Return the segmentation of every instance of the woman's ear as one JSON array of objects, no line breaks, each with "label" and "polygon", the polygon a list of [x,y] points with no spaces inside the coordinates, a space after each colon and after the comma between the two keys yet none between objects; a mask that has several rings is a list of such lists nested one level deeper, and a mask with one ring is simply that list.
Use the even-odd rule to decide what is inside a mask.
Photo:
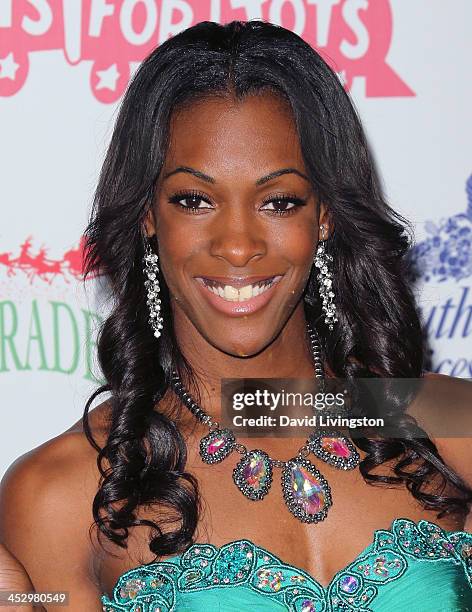
[{"label": "woman's ear", "polygon": [[320,228],[319,230],[318,239],[321,240],[325,239],[329,237],[331,233],[331,223],[328,211],[326,206],[322,201],[319,206],[319,217],[318,224],[319,228],[323,225],[324,231]]},{"label": "woman's ear", "polygon": [[155,235],[156,233],[155,221],[154,217],[153,210],[154,209],[150,208],[147,213],[144,222],[144,227],[147,237],[149,238]]}]

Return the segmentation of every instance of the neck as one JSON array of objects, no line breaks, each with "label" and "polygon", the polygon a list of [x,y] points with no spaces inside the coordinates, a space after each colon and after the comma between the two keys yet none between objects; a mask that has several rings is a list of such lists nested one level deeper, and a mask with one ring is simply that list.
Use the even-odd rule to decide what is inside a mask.
[{"label": "neck", "polygon": [[[182,383],[201,407],[214,418],[218,418],[221,410],[221,379],[226,378],[312,378],[314,374],[313,360],[307,333],[307,326],[302,306],[295,310],[292,317],[280,331],[274,330],[270,332],[268,338],[247,338],[247,346],[253,346],[253,354],[243,356],[225,351],[210,342],[187,320],[177,317],[175,328],[180,350],[190,364],[195,375],[195,381],[189,381],[182,377]],[[243,352],[239,345],[238,352]]]}]

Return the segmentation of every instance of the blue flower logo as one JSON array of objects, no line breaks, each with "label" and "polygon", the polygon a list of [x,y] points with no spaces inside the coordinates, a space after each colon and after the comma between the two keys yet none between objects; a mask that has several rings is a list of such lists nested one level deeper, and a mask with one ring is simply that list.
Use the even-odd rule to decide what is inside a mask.
[{"label": "blue flower logo", "polygon": [[413,247],[410,254],[415,270],[425,282],[431,281],[440,282],[453,278],[458,281],[472,276],[472,174],[466,184],[466,190],[468,201],[466,212],[458,214],[440,222],[439,226],[431,221],[426,222],[425,229],[429,235],[426,239]]}]

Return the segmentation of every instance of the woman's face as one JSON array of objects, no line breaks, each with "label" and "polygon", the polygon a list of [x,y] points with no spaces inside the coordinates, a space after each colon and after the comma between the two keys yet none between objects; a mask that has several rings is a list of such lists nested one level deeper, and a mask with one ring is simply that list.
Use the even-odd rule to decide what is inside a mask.
[{"label": "woman's face", "polygon": [[288,108],[273,94],[247,97],[243,102],[215,98],[197,102],[175,114],[171,123],[170,144],[157,187],[155,201],[146,222],[147,235],[157,234],[160,268],[169,288],[176,330],[200,334],[213,346],[227,353],[240,356],[255,354],[267,345],[296,313],[300,316],[303,309],[302,295],[308,279],[318,238],[319,210],[305,168],[294,123]]}]

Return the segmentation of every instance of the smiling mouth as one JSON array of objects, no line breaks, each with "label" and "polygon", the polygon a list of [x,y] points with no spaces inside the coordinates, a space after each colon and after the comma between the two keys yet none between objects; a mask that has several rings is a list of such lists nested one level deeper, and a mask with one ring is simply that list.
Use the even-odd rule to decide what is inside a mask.
[{"label": "smiling mouth", "polygon": [[283,275],[276,275],[251,284],[240,287],[236,287],[203,277],[196,277],[197,280],[212,293],[226,301],[231,302],[245,302],[266,292],[274,285],[280,281]]}]

